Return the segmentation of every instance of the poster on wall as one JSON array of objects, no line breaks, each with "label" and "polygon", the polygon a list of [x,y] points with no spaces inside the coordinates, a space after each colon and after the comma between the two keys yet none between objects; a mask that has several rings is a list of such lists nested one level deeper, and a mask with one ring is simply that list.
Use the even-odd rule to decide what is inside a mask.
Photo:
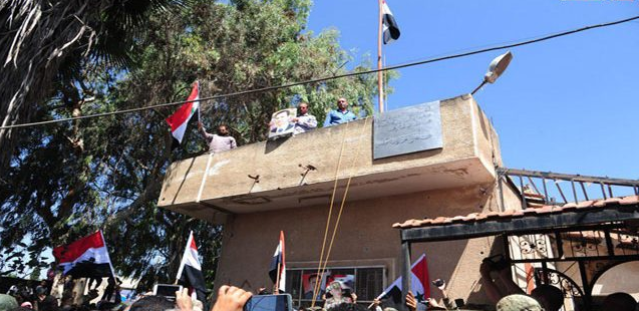
[{"label": "poster on wall", "polygon": [[272,114],[271,120],[269,124],[269,132],[268,139],[272,140],[293,135],[294,131],[295,124],[292,119],[296,118],[297,110],[294,108],[288,108],[277,111]]},{"label": "poster on wall", "polygon": [[322,297],[325,293],[327,275],[324,276],[324,280],[320,281],[319,279],[319,275],[315,273],[306,273],[302,275],[303,285],[303,299],[308,300],[313,300],[313,295],[318,285],[320,288],[319,293],[315,296],[315,300],[322,300]]},{"label": "poster on wall", "polygon": [[319,293],[315,296],[315,300],[323,300],[323,295],[325,295],[327,286],[334,282],[339,282],[343,291],[349,294],[353,291],[355,279],[355,274],[332,273],[330,270],[325,271],[323,280],[319,281],[319,276],[314,272],[310,272],[302,275],[302,283],[304,292],[303,297],[304,300],[313,300],[313,293],[318,285],[320,288]]}]

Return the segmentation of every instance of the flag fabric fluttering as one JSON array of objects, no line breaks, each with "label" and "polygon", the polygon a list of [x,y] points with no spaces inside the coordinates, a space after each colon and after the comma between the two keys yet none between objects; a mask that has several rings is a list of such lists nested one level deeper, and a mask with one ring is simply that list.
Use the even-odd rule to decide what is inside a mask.
[{"label": "flag fabric fluttering", "polygon": [[[413,264],[411,267],[412,276],[411,285],[411,290],[419,303],[430,297],[430,288],[428,268],[425,254],[422,254]],[[402,277],[400,276],[376,298],[379,299],[391,298],[397,304],[401,303],[402,299]]]},{"label": "flag fabric fluttering", "polygon": [[171,128],[171,132],[173,139],[173,148],[179,146],[182,142],[188,123],[195,114],[199,122],[199,110],[200,106],[199,97],[199,82],[196,81],[193,85],[192,90],[188,98],[186,103],[179,107],[177,111],[167,118],[166,121]]},{"label": "flag fabric fluttering", "polygon": [[197,245],[194,239],[193,233],[191,230],[187,243],[186,248],[179,267],[176,279],[182,284],[195,290],[198,300],[199,300],[206,305],[206,296],[207,292],[204,277],[199,259]]},{"label": "flag fabric fluttering", "polygon": [[[269,275],[271,279],[275,284],[275,288],[279,290],[279,293],[284,293],[286,285],[286,276],[285,253],[285,244],[284,235],[283,231],[280,231],[280,237],[278,245],[274,254],[271,262],[269,271]],[[277,275],[279,271],[279,276]]]},{"label": "flag fabric fluttering", "polygon": [[382,0],[382,11],[383,33],[383,43],[388,44],[396,40],[400,37],[400,31],[397,23],[385,0]]},{"label": "flag fabric fluttering", "polygon": [[105,241],[101,230],[82,238],[70,244],[56,247],[53,249],[53,254],[59,267],[63,268],[63,274],[75,277],[111,277],[115,278],[114,272]]}]

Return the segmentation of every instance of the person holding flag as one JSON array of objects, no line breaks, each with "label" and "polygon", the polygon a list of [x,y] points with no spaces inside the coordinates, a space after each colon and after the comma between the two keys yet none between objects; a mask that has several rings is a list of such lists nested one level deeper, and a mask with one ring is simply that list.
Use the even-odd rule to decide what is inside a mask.
[{"label": "person holding flag", "polygon": [[[426,302],[430,296],[430,288],[428,267],[425,254],[422,254],[413,264],[411,267],[411,274],[412,276],[410,294],[415,301],[415,305],[417,306],[417,302]],[[400,276],[375,299],[374,303],[369,306],[369,308],[375,304],[379,304],[381,299],[390,298],[396,305],[400,304],[402,297],[402,277]]]},{"label": "person holding flag", "polygon": [[206,306],[206,297],[207,291],[198,254],[197,246],[194,237],[193,233],[191,230],[176,278],[177,282],[178,282],[195,290],[197,298],[200,301]]},{"label": "person holding flag", "polygon": [[217,153],[226,151],[237,148],[236,139],[235,141],[234,137],[230,136],[227,126],[223,124],[219,125],[217,128],[216,134],[211,134],[207,132],[204,128],[202,123],[198,121],[198,129],[207,142],[209,146],[209,152],[213,153]]}]

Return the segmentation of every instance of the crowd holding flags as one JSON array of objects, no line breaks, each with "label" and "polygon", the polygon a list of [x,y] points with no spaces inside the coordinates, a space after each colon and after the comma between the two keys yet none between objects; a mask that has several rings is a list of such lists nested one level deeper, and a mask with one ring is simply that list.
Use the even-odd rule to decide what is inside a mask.
[{"label": "crowd holding flags", "polygon": [[[67,245],[57,247],[52,251],[59,266],[63,268],[63,274],[75,277],[111,277],[115,278],[115,273],[107,249],[102,232],[98,231]],[[176,276],[177,281],[195,290],[198,300],[205,302],[207,292],[193,232],[190,232],[186,247]],[[171,115],[165,119],[170,128],[173,139],[173,148],[181,145],[189,122],[196,116],[197,121],[201,122],[199,94],[200,86],[198,80],[192,84],[192,89],[186,101]],[[286,281],[285,246],[284,232],[281,231],[278,245],[273,256],[269,271],[269,275],[275,285],[275,292],[285,293]],[[380,37],[379,41],[388,44],[399,38],[400,32],[396,21],[385,0],[380,0]],[[418,298],[430,297],[430,289],[428,281],[428,270],[424,254],[413,264],[412,269],[413,274],[412,289]],[[398,292],[401,297],[401,276],[377,298],[393,296]],[[380,110],[382,110],[381,97],[382,91],[380,70]],[[381,62],[381,43],[379,51],[379,58]],[[381,68],[380,62],[377,66]]]},{"label": "crowd holding flags", "polygon": [[195,114],[197,121],[200,121],[199,82],[197,80],[193,85],[192,90],[187,100],[187,102],[180,106],[177,111],[167,118],[166,121],[170,127],[173,140],[172,148],[175,148],[181,144],[189,122]]}]

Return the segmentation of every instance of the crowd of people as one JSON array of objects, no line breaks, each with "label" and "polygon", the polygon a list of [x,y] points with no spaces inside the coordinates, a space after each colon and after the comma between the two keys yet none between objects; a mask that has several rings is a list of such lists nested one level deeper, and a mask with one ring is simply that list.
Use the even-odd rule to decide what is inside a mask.
[{"label": "crowd of people", "polygon": [[[176,292],[174,298],[154,295],[151,292],[139,295],[129,303],[121,303],[118,290],[119,280],[110,279],[104,294],[98,303],[90,303],[99,297],[97,288],[102,279],[88,280],[88,293],[77,300],[73,293],[74,283],[72,278],[66,278],[64,282],[64,289],[60,300],[51,295],[51,282],[43,281],[34,289],[24,286],[12,286],[7,294],[0,294],[0,311],[82,311],[105,310],[132,311],[162,311],[166,310],[179,311],[200,311],[209,310],[186,289]],[[564,305],[565,295],[559,288],[549,285],[538,285],[528,296],[521,288],[515,284],[510,274],[510,266],[485,260],[482,264],[480,270],[486,295],[494,302],[496,311],[559,311]],[[357,295],[351,291],[347,291],[342,283],[336,281],[329,284],[323,291],[305,293],[304,297],[317,297],[317,308],[301,308],[310,311],[396,311],[400,306],[375,299],[369,307],[357,303]],[[245,311],[244,306],[254,294],[238,287],[224,285],[218,290],[215,303],[209,311]],[[419,302],[410,290],[404,300],[404,305],[409,311],[426,310],[458,310],[459,306],[449,299],[446,293],[446,282],[436,279],[433,283],[441,292],[442,300],[428,299]],[[628,293],[614,293],[605,298],[599,310],[613,311],[639,311],[639,303]],[[265,288],[261,288],[254,295],[266,295],[270,294]],[[386,307],[382,308],[383,303]]]},{"label": "crowd of people", "polygon": [[[294,136],[300,134],[316,129],[318,125],[317,119],[309,111],[309,104],[305,102],[301,102],[298,106],[296,116],[290,115],[287,109],[279,112],[274,115],[274,120],[269,125],[272,127],[270,132],[277,132],[286,131],[292,128]],[[227,124],[218,124],[215,135],[207,132],[202,122],[198,122],[198,130],[206,141],[209,147],[209,152],[214,153],[218,153],[237,148],[237,143],[234,137],[231,136]],[[337,108],[329,111],[323,124],[324,127],[337,125],[356,120],[356,115],[348,108],[349,104],[346,98],[339,98],[337,102]],[[284,120],[281,122],[277,121]]]},{"label": "crowd of people", "polygon": [[[97,303],[90,302],[98,297],[96,288],[89,290],[87,295],[81,296],[81,303],[73,303],[74,298],[67,296],[60,301],[47,292],[51,291],[43,283],[33,291],[27,287],[14,287],[6,294],[0,294],[0,311],[87,311],[102,310],[135,311],[203,311],[205,308],[203,303],[193,298],[188,289],[184,289],[175,293],[175,299],[148,293],[140,295],[130,304],[117,303],[113,301],[103,300]],[[220,287],[214,304],[210,311],[242,311],[248,300],[254,294],[237,287],[224,285]],[[334,311],[353,311],[366,309],[356,303],[357,299],[353,293],[348,297],[342,296],[342,292],[339,284],[336,282],[330,285],[329,297],[325,299],[323,308],[317,308]],[[413,294],[409,293],[406,304],[410,311],[417,311],[417,303]],[[257,295],[270,294],[262,288]]]}]

